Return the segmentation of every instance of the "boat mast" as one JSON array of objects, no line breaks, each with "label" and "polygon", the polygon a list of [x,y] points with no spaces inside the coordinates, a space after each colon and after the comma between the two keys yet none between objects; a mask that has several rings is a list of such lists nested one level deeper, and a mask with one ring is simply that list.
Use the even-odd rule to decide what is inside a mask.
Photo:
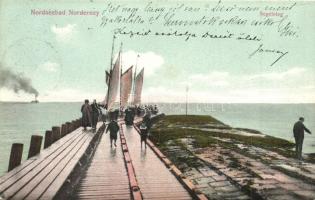
[{"label": "boat mast", "polygon": [[[108,105],[109,91],[110,87],[111,77],[112,74],[111,74],[113,62],[113,57],[114,47],[115,37],[116,39],[115,35],[113,35],[112,48],[111,56],[110,61],[110,67],[109,76],[108,83],[107,87],[108,86],[106,98],[107,109],[108,111]],[[106,69],[105,71],[105,80],[107,75],[106,73]],[[106,83],[106,80],[105,81]]]},{"label": "boat mast", "polygon": [[134,104],[135,98],[135,87],[136,73],[137,69],[138,59],[140,56],[138,53],[136,60],[135,68],[134,75],[133,86],[133,90],[132,94],[133,92],[132,104]]},{"label": "boat mast", "polygon": [[111,72],[113,64],[113,59],[114,47],[114,43],[116,38],[114,34],[113,36],[112,49],[111,53],[110,66],[110,72]]},{"label": "boat mast", "polygon": [[121,41],[120,50],[119,57],[120,55],[119,59],[120,63],[119,61],[120,67],[120,73],[121,71],[119,78],[119,88],[120,86],[119,90],[120,88],[119,99],[120,99],[119,106],[119,113],[121,109],[121,87],[122,89],[121,84],[122,69],[122,58],[121,60],[122,56],[121,53],[122,55],[122,47],[123,43]]}]

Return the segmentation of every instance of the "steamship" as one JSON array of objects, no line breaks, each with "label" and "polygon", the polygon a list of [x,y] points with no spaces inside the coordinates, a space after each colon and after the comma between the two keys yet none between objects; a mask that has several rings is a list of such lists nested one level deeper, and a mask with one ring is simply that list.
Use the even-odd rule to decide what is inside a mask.
[{"label": "steamship", "polygon": [[39,101],[38,101],[36,96],[34,101],[33,99],[30,103],[39,103]]}]

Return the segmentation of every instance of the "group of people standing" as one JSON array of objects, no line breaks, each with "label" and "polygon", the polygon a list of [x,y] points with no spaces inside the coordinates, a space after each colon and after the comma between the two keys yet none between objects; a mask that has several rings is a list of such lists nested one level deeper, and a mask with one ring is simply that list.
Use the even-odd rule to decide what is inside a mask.
[{"label": "group of people standing", "polygon": [[[148,137],[150,128],[151,128],[151,113],[145,109],[145,113],[142,115],[138,112],[136,107],[128,107],[125,111],[124,121],[127,126],[132,126],[134,123],[134,119],[136,115],[140,117],[143,117],[142,123],[140,125],[141,145],[141,149],[143,142],[145,145],[145,149],[146,147],[146,141]],[[110,123],[108,125],[105,132],[107,133],[109,130],[110,134],[110,142],[112,148],[113,144],[116,148],[117,144],[116,146],[117,135],[120,128],[118,122],[117,123],[118,116],[123,116],[116,113],[118,112],[113,111],[115,112],[108,113],[110,119]]]},{"label": "group of people standing", "polygon": [[[140,125],[141,143],[141,149],[144,142],[146,149],[146,142],[151,126],[151,114],[157,114],[158,110],[157,106],[146,105],[142,107],[138,106],[133,107],[129,107],[122,113],[123,109],[120,110],[123,116],[124,112],[124,119],[127,126],[133,125],[135,116],[143,117],[143,121]],[[95,132],[97,123],[102,115],[101,107],[94,99],[92,104],[89,104],[89,100],[86,99],[81,107],[82,119],[82,125],[85,131],[87,127],[92,127],[92,131]],[[303,121],[304,123],[304,118],[300,117],[298,121],[294,124],[293,129],[293,133],[295,140],[295,145],[296,155],[298,159],[302,160],[302,149],[304,138],[304,130],[311,135],[311,131],[304,126]],[[113,143],[116,147],[117,134],[119,130],[119,126],[117,121],[119,114],[119,110],[117,110],[108,113],[108,118],[109,116],[110,122],[106,129],[106,134],[109,130],[110,136],[111,148]]]},{"label": "group of people standing", "polygon": [[141,149],[144,142],[146,148],[146,141],[149,134],[149,131],[151,127],[151,113],[155,114],[159,113],[158,112],[157,106],[136,106],[128,107],[123,111],[121,108],[120,113],[118,109],[111,112],[108,112],[106,118],[102,113],[101,107],[94,99],[92,104],[89,104],[89,100],[86,99],[81,107],[82,119],[82,125],[85,131],[88,127],[92,127],[92,131],[95,132],[97,123],[102,117],[103,123],[105,120],[103,119],[109,118],[109,123],[106,128],[105,133],[109,133],[110,137],[110,141],[111,147],[116,146],[117,136],[119,130],[118,117],[124,117],[125,122],[127,126],[133,125],[136,116],[143,117],[142,123],[140,124],[141,144]]},{"label": "group of people standing", "polygon": [[89,104],[89,100],[87,99],[86,99],[81,107],[82,119],[82,125],[85,131],[87,127],[92,127],[92,131],[94,131],[95,133],[97,123],[99,120],[99,118],[102,114],[101,108],[100,107],[94,99],[92,104]]}]

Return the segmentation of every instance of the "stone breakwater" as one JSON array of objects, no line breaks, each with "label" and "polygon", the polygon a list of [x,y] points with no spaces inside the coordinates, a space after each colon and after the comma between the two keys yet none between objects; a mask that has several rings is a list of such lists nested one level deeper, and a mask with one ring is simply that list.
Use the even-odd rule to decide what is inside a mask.
[{"label": "stone breakwater", "polygon": [[308,160],[304,161],[299,161],[293,158],[292,143],[281,139],[270,137],[256,131],[247,129],[237,129],[230,127],[215,119],[210,117],[190,116],[186,118],[183,116],[167,116],[161,119],[153,126],[151,138],[177,167],[182,171],[184,176],[190,179],[196,187],[198,192],[205,194],[210,199],[308,199],[315,199],[315,164]]}]

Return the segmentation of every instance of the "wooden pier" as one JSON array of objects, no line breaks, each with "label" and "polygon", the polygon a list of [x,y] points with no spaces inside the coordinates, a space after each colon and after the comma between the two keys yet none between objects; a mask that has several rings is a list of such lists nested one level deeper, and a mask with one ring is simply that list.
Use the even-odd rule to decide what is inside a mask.
[{"label": "wooden pier", "polygon": [[120,140],[117,140],[117,148],[111,148],[110,143],[109,134],[103,134],[94,156],[88,167],[87,171],[83,175],[83,177],[77,187],[73,196],[73,199],[115,199],[120,200],[127,199],[131,199],[131,195],[130,190],[128,176],[125,166]]},{"label": "wooden pier", "polygon": [[[0,177],[0,199],[96,199],[205,199],[204,195],[198,195],[194,193],[194,187],[189,181],[182,178],[179,170],[168,161],[149,140],[147,149],[140,147],[140,137],[137,127],[127,126],[120,120],[121,127],[116,148],[110,147],[109,134],[104,134],[105,124],[98,122],[96,134],[90,131],[84,131],[77,119],[70,123],[66,123],[59,127],[53,127],[51,131],[46,131],[44,143],[45,149],[38,153],[38,147],[41,143],[42,138],[34,137],[32,144],[34,149],[30,150],[30,158],[20,164],[15,161],[11,166],[12,170]],[[141,121],[141,118],[137,118],[136,123]]]},{"label": "wooden pier", "polygon": [[134,127],[127,127],[123,124],[122,129],[126,138],[126,141],[128,145],[131,158],[135,171],[139,187],[141,192],[144,199],[179,199],[177,200],[186,199],[193,199],[189,193],[163,163],[156,155],[149,146],[145,149],[144,145],[141,150],[140,136],[137,131]]}]

